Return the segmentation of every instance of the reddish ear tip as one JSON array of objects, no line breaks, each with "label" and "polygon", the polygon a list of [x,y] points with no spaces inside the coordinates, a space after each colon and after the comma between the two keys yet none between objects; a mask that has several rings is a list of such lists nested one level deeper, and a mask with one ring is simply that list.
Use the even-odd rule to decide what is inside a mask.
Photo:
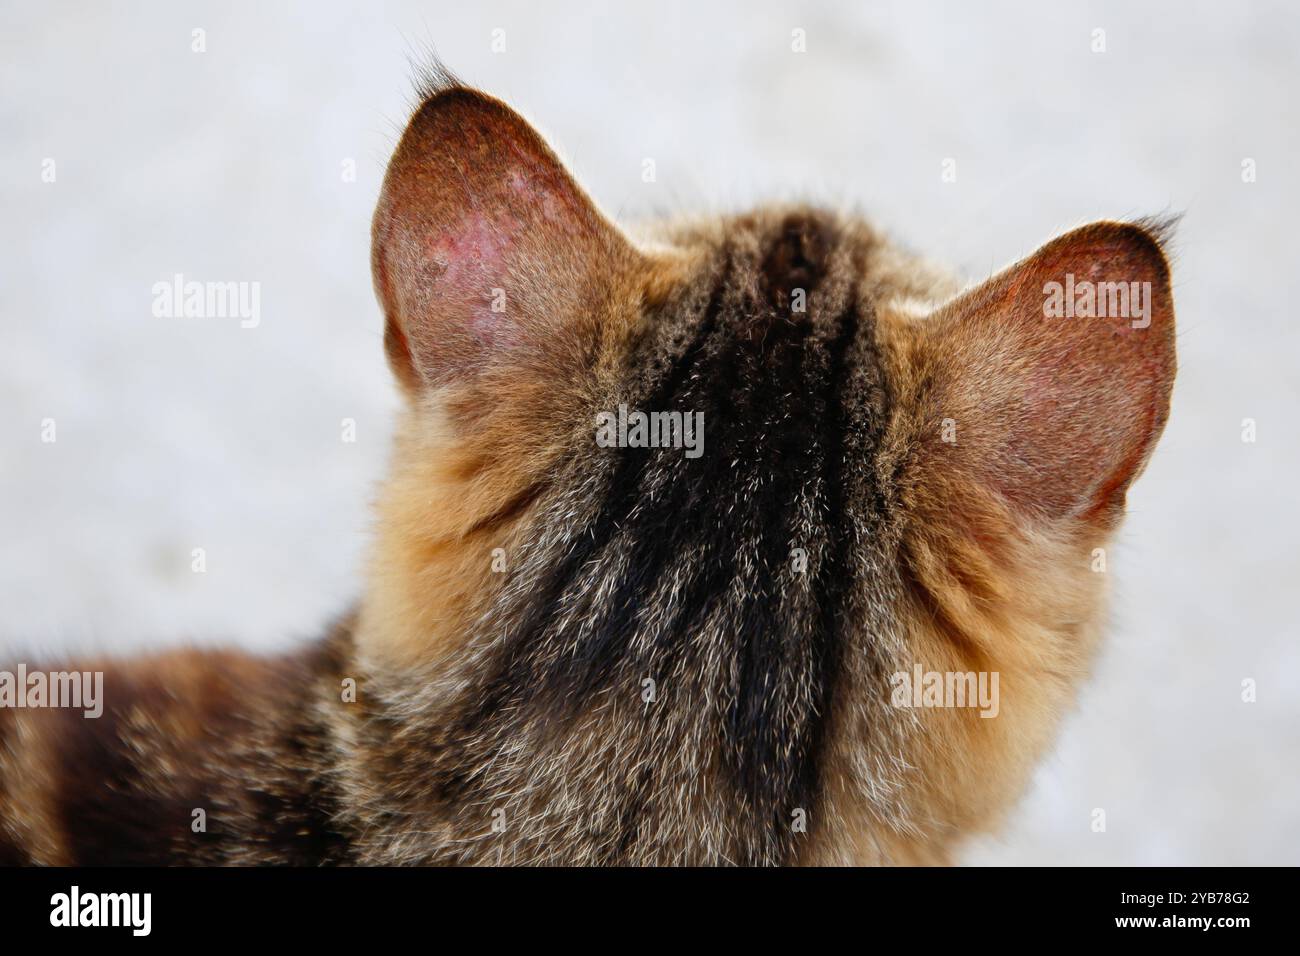
[{"label": "reddish ear tip", "polygon": [[1171,273],[1167,252],[1167,247],[1177,223],[1176,217],[1143,219],[1133,222],[1101,221],[1085,226],[1066,235],[1061,239],[1077,242],[1088,242],[1109,251],[1117,259],[1127,259],[1136,266],[1146,266],[1152,279],[1167,282]]},{"label": "reddish ear tip", "polygon": [[432,124],[460,121],[475,113],[488,113],[508,110],[498,100],[472,88],[456,85],[438,89],[429,93],[416,109],[407,127],[414,130],[426,128]]}]

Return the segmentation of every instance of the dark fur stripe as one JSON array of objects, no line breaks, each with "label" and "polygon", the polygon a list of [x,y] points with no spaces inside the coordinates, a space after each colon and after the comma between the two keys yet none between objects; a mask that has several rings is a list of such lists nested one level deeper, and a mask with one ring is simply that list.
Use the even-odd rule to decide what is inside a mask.
[{"label": "dark fur stripe", "polygon": [[[736,862],[787,863],[797,851],[790,820],[795,809],[813,814],[820,786],[819,761],[844,646],[845,606],[852,563],[842,490],[848,409],[842,397],[851,349],[858,337],[873,335],[871,323],[841,291],[825,307],[818,296],[837,237],[825,220],[791,216],[761,246],[760,258],[721,249],[713,289],[695,313],[671,302],[629,367],[659,369],[633,408],[705,413],[706,452],[700,460],[687,460],[680,449],[612,449],[601,505],[562,553],[537,562],[545,571],[521,606],[499,609],[509,628],[483,678],[466,691],[441,763],[450,768],[474,763],[479,746],[507,746],[545,726],[549,737],[563,737],[600,702],[635,694],[645,676],[664,683],[666,693],[698,693],[696,731],[715,739],[723,782],[750,838],[728,851]],[[616,860],[656,838],[655,768],[642,766],[639,785],[624,787],[606,860]],[[444,797],[459,805],[492,805],[499,797],[486,782],[450,772],[438,778]],[[791,550],[798,547],[809,553],[807,575],[794,573]],[[572,613],[587,623],[581,636],[565,632],[562,621]],[[671,604],[655,606],[652,594],[676,581]],[[791,293],[803,289],[808,311],[792,311]],[[692,687],[682,675],[702,675],[713,684]],[[647,711],[641,736],[660,718]]]}]

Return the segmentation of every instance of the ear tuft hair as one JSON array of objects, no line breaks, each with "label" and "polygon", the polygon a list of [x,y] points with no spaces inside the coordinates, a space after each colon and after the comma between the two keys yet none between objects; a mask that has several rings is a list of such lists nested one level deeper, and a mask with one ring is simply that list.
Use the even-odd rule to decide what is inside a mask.
[{"label": "ear tuft hair", "polygon": [[428,101],[444,93],[454,90],[469,88],[445,64],[434,49],[430,48],[421,60],[412,59],[412,85],[415,98],[411,111],[415,113]]},{"label": "ear tuft hair", "polygon": [[1168,212],[1139,218],[1132,221],[1132,225],[1136,226],[1149,234],[1168,256],[1171,243],[1184,215],[1182,212]]},{"label": "ear tuft hair", "polygon": [[1154,242],[1162,254],[1171,274],[1176,258],[1176,235],[1185,213],[1180,212],[1168,212],[1132,219],[1131,224],[1146,233]]}]

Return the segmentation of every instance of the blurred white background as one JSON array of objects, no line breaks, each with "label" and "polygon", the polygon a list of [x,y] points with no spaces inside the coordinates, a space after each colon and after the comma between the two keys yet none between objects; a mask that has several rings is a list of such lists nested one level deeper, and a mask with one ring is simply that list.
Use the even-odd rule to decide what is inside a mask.
[{"label": "blurred white background", "polygon": [[[0,57],[0,656],[231,641],[266,649],[306,638],[354,597],[368,533],[368,503],[384,466],[396,397],[385,366],[368,265],[368,217],[411,96],[409,57],[433,45],[463,78],[509,100],[539,124],[602,205],[620,219],[802,196],[859,208],[903,241],[977,280],[1082,220],[1183,210],[1175,270],[1181,368],[1171,421],[1109,564],[1116,583],[1113,637],[1058,746],[1004,832],[969,849],[971,863],[1300,863],[1300,652],[1297,640],[1297,346],[1297,185],[1300,10],[1283,4],[670,3],[601,5],[438,3],[2,4]],[[154,318],[151,287],[179,272],[191,279],[261,282],[261,321]],[[191,573],[193,548],[206,549],[207,574]],[[1107,811],[1107,833],[1091,832],[1092,809]],[[340,441],[343,418],[356,419],[357,442]],[[1258,702],[1241,702],[1244,678],[1258,682]],[[1242,419],[1257,421],[1258,441],[1242,443]],[[642,182],[642,159],[656,160],[657,183]],[[957,182],[940,181],[944,159],[956,160]],[[54,419],[58,441],[42,443],[42,420]],[[806,30],[806,53],[791,51],[793,30]],[[1258,181],[1243,182],[1244,159],[1254,159]],[[205,30],[206,52],[192,52],[195,28]]]}]

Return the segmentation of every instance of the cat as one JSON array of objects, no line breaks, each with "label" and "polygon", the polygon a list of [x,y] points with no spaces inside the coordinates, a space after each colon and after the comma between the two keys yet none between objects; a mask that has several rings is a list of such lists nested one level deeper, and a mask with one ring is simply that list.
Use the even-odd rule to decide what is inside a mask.
[{"label": "cat", "polygon": [[[1164,222],[1097,222],[1071,231],[969,290],[854,216],[798,204],[654,225],[634,239],[601,214],[539,135],[503,102],[440,74],[425,92],[388,166],[373,223],[372,270],[385,321],[384,350],[404,400],[389,476],[377,501],[376,542],[358,604],[309,649],[272,658],[207,650],[78,665],[105,674],[100,718],[69,709],[0,709],[0,862],[51,864],[945,864],[968,835],[998,827],[1017,800],[1087,672],[1102,633],[1106,578],[1097,565],[1167,419],[1175,370],[1174,317]],[[700,455],[686,455],[668,418],[659,442],[631,441],[626,421],[633,412],[699,422]],[[951,700],[952,676],[979,678],[980,708]],[[622,415],[617,437],[597,442],[598,429]],[[1069,316],[1051,302],[1070,282]]]}]

